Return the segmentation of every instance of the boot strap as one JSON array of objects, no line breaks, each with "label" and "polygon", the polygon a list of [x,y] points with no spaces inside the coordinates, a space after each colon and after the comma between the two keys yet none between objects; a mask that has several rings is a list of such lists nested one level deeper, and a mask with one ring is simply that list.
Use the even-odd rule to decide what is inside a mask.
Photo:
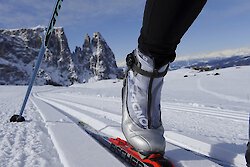
[{"label": "boot strap", "polygon": [[162,72],[158,72],[158,69],[154,69],[154,71],[153,72],[149,72],[144,70],[140,68],[137,64],[139,64],[138,60],[137,59],[133,53],[131,53],[127,55],[126,62],[129,69],[131,69],[136,72],[144,76],[151,78],[159,78],[163,77],[167,74],[169,66],[169,63],[168,65],[164,71]]}]

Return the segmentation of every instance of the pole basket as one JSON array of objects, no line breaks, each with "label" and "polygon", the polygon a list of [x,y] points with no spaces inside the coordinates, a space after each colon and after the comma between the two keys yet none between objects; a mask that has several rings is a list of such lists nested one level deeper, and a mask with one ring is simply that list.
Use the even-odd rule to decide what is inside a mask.
[{"label": "pole basket", "polygon": [[14,115],[10,118],[10,122],[24,122],[25,120],[25,118],[23,116],[19,115]]}]

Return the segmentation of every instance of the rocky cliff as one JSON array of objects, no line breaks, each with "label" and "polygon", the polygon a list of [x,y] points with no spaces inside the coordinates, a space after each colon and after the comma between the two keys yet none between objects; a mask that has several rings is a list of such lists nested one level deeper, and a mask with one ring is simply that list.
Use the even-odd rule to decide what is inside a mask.
[{"label": "rocky cliff", "polygon": [[122,78],[123,76],[123,72],[119,69],[118,68],[116,63],[114,54],[102,36],[99,32],[95,33],[94,34],[92,40],[87,33],[82,48],[78,47],[77,46],[73,54],[73,58],[77,73],[79,81],[80,82],[85,82],[89,79],[93,78],[97,80],[116,78]]},{"label": "rocky cliff", "polygon": [[[56,28],[52,35],[42,63],[35,82],[36,85],[44,85],[48,84],[53,85],[60,85],[67,86],[73,84],[74,82],[78,82],[82,83],[87,81],[92,78],[96,80],[107,79],[117,77],[121,77],[122,75],[121,71],[117,68],[114,55],[110,48],[102,37],[100,33],[95,33],[92,41],[87,34],[82,47],[76,47],[75,51],[71,53],[68,45],[67,38],[64,32],[63,28]],[[32,74],[42,41],[42,37],[44,32],[44,27],[34,27],[36,28],[24,29],[0,30],[0,84],[5,85],[5,84],[12,85],[24,85],[28,84],[31,74]]]},{"label": "rocky cliff", "polygon": [[[12,84],[21,85],[28,84],[31,75],[33,71],[38,53],[42,42],[42,38],[44,31],[44,27],[35,27],[37,28],[27,29],[5,30],[0,30],[0,68],[1,66],[0,75],[0,84]],[[36,85],[44,85],[48,84],[57,85],[63,85],[65,86],[70,85],[77,79],[70,51],[68,44],[67,39],[64,33],[63,28],[56,28],[51,38],[48,49],[47,49],[42,63],[35,82]]]}]

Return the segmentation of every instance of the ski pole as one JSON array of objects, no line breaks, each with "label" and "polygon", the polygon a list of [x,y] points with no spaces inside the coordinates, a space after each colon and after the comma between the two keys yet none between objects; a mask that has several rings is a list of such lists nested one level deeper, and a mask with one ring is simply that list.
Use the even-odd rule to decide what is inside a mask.
[{"label": "ski pole", "polygon": [[35,79],[41,63],[47,47],[52,33],[55,25],[59,10],[61,9],[61,3],[64,1],[62,0],[57,0],[56,4],[54,8],[53,13],[50,20],[45,36],[42,40],[42,42],[41,47],[39,52],[38,57],[33,73],[27,89],[26,93],[19,115],[14,115],[10,118],[10,122],[21,122],[25,121],[24,117],[22,116],[24,112],[25,107],[32,89]]}]

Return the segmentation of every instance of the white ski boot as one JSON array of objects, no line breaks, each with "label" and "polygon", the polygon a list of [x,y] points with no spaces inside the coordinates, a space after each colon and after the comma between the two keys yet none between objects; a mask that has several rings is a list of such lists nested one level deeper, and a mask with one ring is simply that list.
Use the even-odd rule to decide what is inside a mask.
[{"label": "white ski boot", "polygon": [[161,120],[161,114],[160,103],[161,91],[163,83],[163,78],[166,74],[168,69],[168,64],[159,69],[154,69],[154,61],[149,57],[144,55],[137,49],[132,53],[127,56],[126,60],[128,68],[126,74],[122,91],[123,116],[122,119],[122,130],[127,140],[136,150],[144,155],[147,155],[153,153],[159,153],[163,154],[165,150],[165,138],[163,137],[164,131]]}]

